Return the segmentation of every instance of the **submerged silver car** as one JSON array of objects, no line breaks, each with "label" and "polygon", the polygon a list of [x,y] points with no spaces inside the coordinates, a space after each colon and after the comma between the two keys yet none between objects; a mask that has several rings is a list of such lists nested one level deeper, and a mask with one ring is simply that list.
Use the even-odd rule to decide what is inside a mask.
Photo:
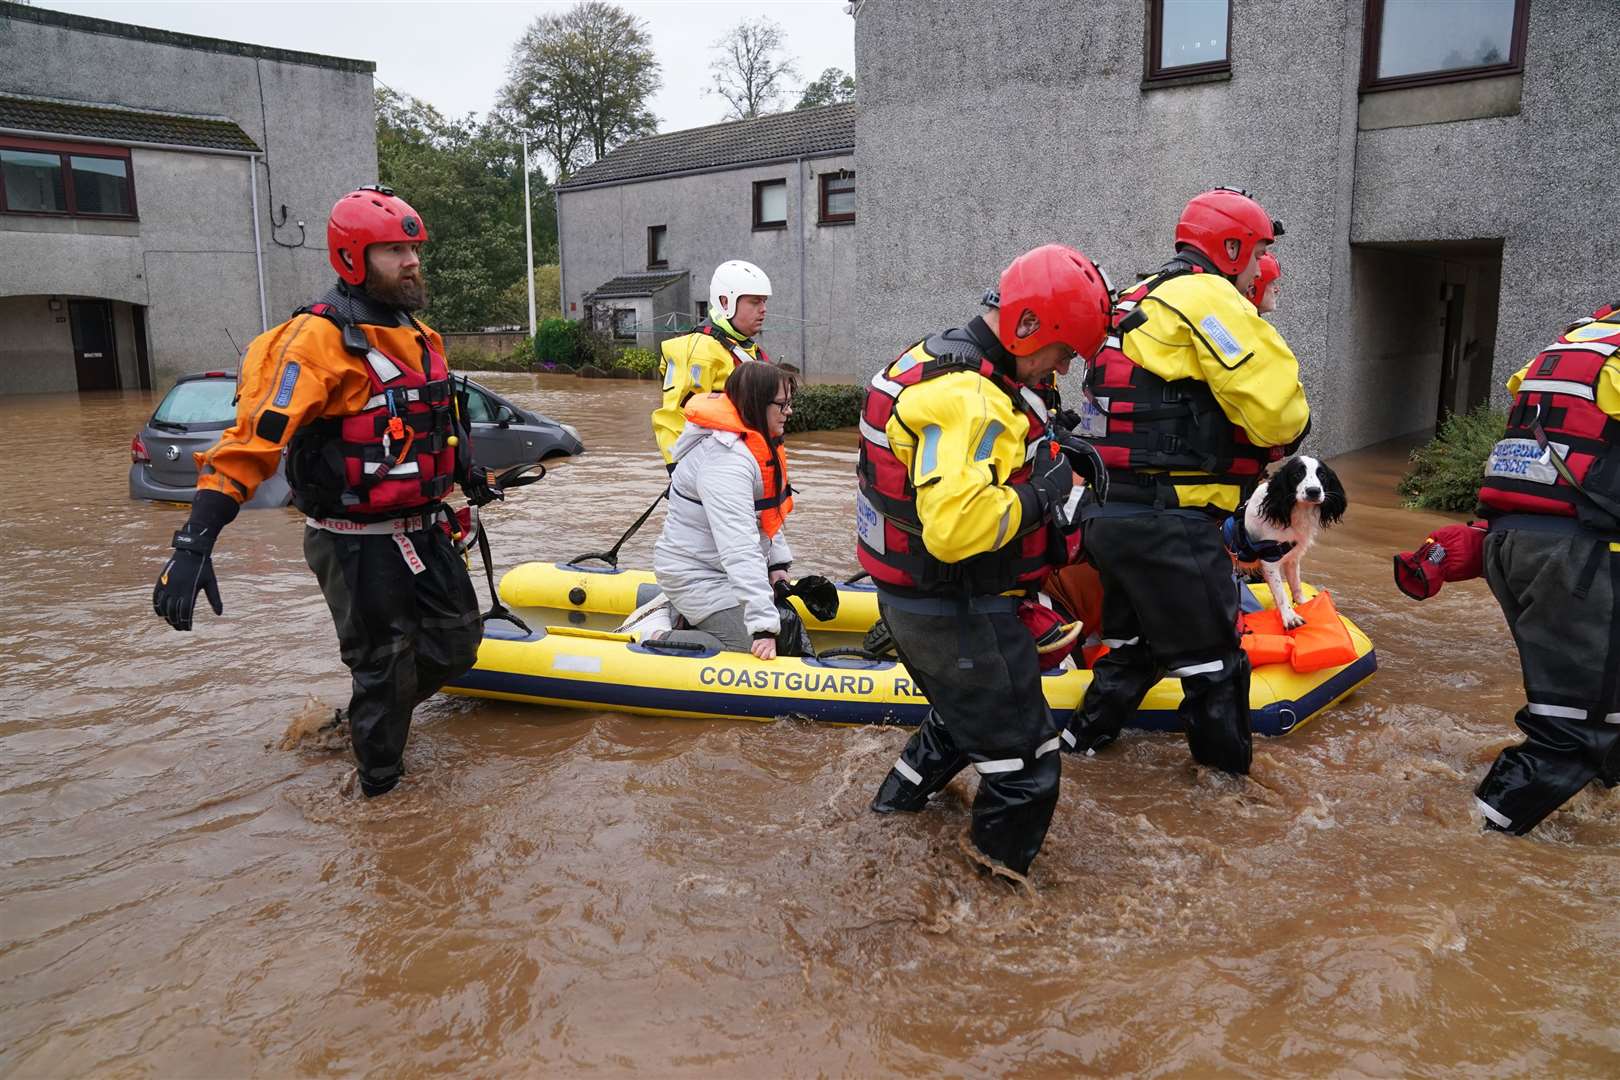
[{"label": "submerged silver car", "polygon": [[[231,372],[213,371],[182,375],[162,400],[145,426],[131,441],[130,498],[190,503],[196,494],[197,471],[193,454],[211,447],[235,419],[236,378]],[[518,406],[477,383],[468,380],[468,411],[476,461],[497,472],[516,466],[582,453],[584,448],[574,428]],[[280,507],[290,503],[290,490],[282,468],[259,488],[246,508]]]}]

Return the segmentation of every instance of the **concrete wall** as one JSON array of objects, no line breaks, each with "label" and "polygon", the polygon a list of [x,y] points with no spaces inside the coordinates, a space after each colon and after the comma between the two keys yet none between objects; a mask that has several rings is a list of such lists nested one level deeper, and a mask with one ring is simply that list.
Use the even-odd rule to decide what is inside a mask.
[{"label": "concrete wall", "polygon": [[[369,73],[253,57],[10,19],[0,21],[0,91],[231,118],[268,154],[257,175],[268,321],[278,323],[334,279],[325,252],[325,218],[339,195],[361,183],[376,182],[373,81]],[[235,365],[231,336],[243,348],[261,329],[247,158],[178,151],[135,149],[131,158],[140,220],[132,223],[0,216],[0,296],[70,294],[105,297],[148,306],[153,377],[160,390],[179,372]],[[61,359],[72,377],[71,350]]]},{"label": "concrete wall", "polygon": [[[0,297],[0,394],[70,392],[78,389],[68,302],[79,297],[68,294]],[[111,313],[120,382],[123,389],[141,389],[139,363],[132,304],[114,301]],[[52,299],[61,302],[61,310],[50,309]]]},{"label": "concrete wall", "polygon": [[[1504,248],[1493,375],[1498,400],[1506,400],[1502,383],[1573,319],[1620,295],[1615,267],[1620,264],[1620,231],[1612,227],[1613,209],[1620,204],[1620,171],[1606,133],[1613,125],[1613,104],[1620,95],[1620,73],[1603,50],[1581,47],[1592,27],[1614,17],[1611,0],[1569,0],[1557,3],[1532,3],[1519,109],[1513,115],[1360,131],[1356,147],[1356,183],[1349,240],[1360,242],[1502,237]],[[1411,96],[1414,113],[1426,104],[1419,91],[1398,91],[1383,97]]]},{"label": "concrete wall", "polygon": [[68,321],[65,298],[61,311],[50,311],[48,296],[0,297],[0,352],[5,359],[0,365],[0,393],[34,393],[72,391],[77,388],[71,326]]},{"label": "concrete wall", "polygon": [[[1396,400],[1414,390],[1370,376],[1389,373],[1393,343],[1364,333],[1381,313],[1359,310],[1350,243],[1505,238],[1496,372],[1503,376],[1572,316],[1595,306],[1613,286],[1620,236],[1604,223],[1620,195],[1620,173],[1602,138],[1620,82],[1602,50],[1573,47],[1612,9],[1601,0],[1532,4],[1524,79],[1469,92],[1447,87],[1359,95],[1364,4],[1331,0],[1280,0],[1232,5],[1231,78],[1165,88],[1142,87],[1146,5],[1139,0],[1034,0],[1018,5],[943,5],[920,0],[883,0],[862,5],[856,28],[856,62],[861,91],[855,158],[862,194],[855,277],[861,304],[854,351],[870,369],[921,335],[973,316],[980,293],[1019,252],[1046,241],[1074,244],[1102,263],[1120,286],[1161,264],[1171,252],[1174,222],[1189,196],[1219,183],[1249,188],[1288,229],[1277,248],[1285,273],[1284,303],[1273,320],[1298,355],[1315,416],[1311,447],[1328,455],[1376,441],[1425,411]],[[1394,411],[1366,407],[1368,393],[1388,395]]]},{"label": "concrete wall", "polygon": [[528,336],[526,332],[474,332],[444,333],[442,337],[447,349],[475,349],[489,356],[505,355],[526,341]]},{"label": "concrete wall", "polygon": [[[844,381],[866,366],[854,354],[855,236],[855,225],[821,225],[817,223],[820,174],[854,167],[854,158],[847,155],[561,192],[564,307],[572,319],[583,315],[583,296],[619,274],[646,270],[646,229],[665,224],[669,268],[689,271],[690,315],[695,315],[695,301],[707,299],[710,275],[719,263],[735,257],[757,263],[771,279],[773,293],[761,342],[772,357],[799,365],[816,381]],[[755,232],[752,227],[752,185],[756,180],[786,179],[788,228]]]}]

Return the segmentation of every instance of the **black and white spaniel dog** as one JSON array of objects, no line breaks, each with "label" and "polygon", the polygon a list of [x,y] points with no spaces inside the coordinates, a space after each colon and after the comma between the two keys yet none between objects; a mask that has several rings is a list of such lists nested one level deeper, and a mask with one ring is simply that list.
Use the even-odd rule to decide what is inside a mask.
[{"label": "black and white spaniel dog", "polygon": [[1227,521],[1226,544],[1244,563],[1257,561],[1287,628],[1296,628],[1305,622],[1294,610],[1293,605],[1304,601],[1299,564],[1320,530],[1339,523],[1347,509],[1346,493],[1335,472],[1315,458],[1298,454],[1281,463],[1256,489],[1238,514]]}]

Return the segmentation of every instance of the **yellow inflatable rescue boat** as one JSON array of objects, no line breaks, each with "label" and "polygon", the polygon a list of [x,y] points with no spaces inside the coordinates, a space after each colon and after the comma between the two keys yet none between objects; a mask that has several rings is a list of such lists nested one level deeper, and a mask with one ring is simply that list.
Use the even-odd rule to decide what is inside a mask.
[{"label": "yellow inflatable rescue boat", "polygon": [[[561,707],[679,717],[769,720],[791,715],[830,723],[916,725],[929,705],[900,663],[857,656],[783,657],[764,662],[747,653],[639,642],[634,635],[589,626],[592,621],[612,625],[659,594],[651,572],[527,562],[506,573],[500,584],[500,598],[533,628],[527,633],[507,621],[489,621],[476,666],[444,689],[451,693]],[[1302,674],[1285,662],[1254,667],[1250,689],[1251,725],[1258,734],[1281,735],[1299,728],[1364,683],[1377,669],[1372,642],[1349,619],[1343,619],[1355,656],[1349,663]],[[837,617],[818,621],[794,601],[820,649],[826,641],[856,644],[878,617],[875,589],[868,584],[842,583]],[[1156,730],[1179,730],[1180,682],[1164,679],[1149,692],[1132,726]],[[1090,683],[1090,670],[1048,672],[1043,678],[1045,693],[1059,723],[1066,723]],[[1271,604],[1268,589],[1250,587],[1263,607]],[[557,624],[542,625],[542,614]]]}]

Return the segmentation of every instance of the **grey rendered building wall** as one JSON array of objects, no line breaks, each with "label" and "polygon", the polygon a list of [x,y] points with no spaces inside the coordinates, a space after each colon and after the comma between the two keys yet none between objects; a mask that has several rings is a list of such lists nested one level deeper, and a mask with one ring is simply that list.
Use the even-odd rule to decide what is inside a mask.
[{"label": "grey rendered building wall", "polygon": [[[584,294],[622,273],[646,271],[647,227],[665,224],[669,268],[689,271],[691,301],[707,300],[710,276],[719,262],[738,257],[758,264],[770,278],[773,290],[762,344],[773,358],[798,364],[816,382],[846,378],[862,366],[853,360],[855,225],[818,225],[819,175],[853,167],[854,157],[848,154],[560,192],[564,303],[570,318],[581,317]],[[756,231],[752,227],[752,183],[772,179],[787,180],[788,228]]]},{"label": "grey rendered building wall", "polygon": [[[257,175],[268,319],[273,326],[322,289],[333,277],[326,257],[324,224],[331,206],[344,191],[377,178],[373,83],[368,70],[343,70],[98,33],[16,19],[0,19],[0,91],[232,118],[268,154]],[[180,151],[135,149],[132,162],[140,219],[136,224],[0,216],[0,296],[47,294],[96,296],[147,305],[153,378],[235,362],[228,331],[242,347],[261,329],[247,158]]]},{"label": "grey rendered building wall", "polygon": [[[1400,363],[1370,364],[1356,336],[1384,312],[1357,312],[1351,244],[1505,237],[1496,368],[1502,377],[1612,281],[1616,238],[1593,227],[1620,193],[1613,155],[1582,154],[1583,134],[1603,130],[1599,103],[1616,97],[1616,78],[1601,51],[1572,48],[1604,8],[1600,0],[1532,5],[1521,115],[1358,132],[1363,4],[1349,0],[1282,0],[1232,5],[1231,79],[1143,90],[1145,4],[1139,0],[1084,4],[1044,0],[1015,5],[942,5],[921,0],[868,0],[857,19],[856,50],[861,97],[856,158],[863,191],[856,278],[863,300],[856,352],[882,358],[924,333],[971,317],[981,291],[1016,253],[1046,241],[1073,243],[1101,262],[1120,286],[1160,264],[1171,252],[1173,223],[1188,197],[1217,183],[1247,187],[1288,227],[1277,249],[1286,267],[1284,304],[1273,320],[1298,355],[1315,414],[1311,446],[1332,454],[1433,423],[1433,408],[1399,382]],[[1412,357],[1438,351],[1433,326],[1415,327]]]},{"label": "grey rendered building wall", "polygon": [[1516,115],[1360,131],[1357,142],[1355,192],[1349,239],[1357,244],[1457,238],[1501,238],[1503,249],[1493,380],[1498,401],[1506,397],[1502,385],[1570,321],[1620,297],[1620,230],[1614,226],[1614,209],[1620,205],[1620,158],[1611,141],[1620,76],[1610,49],[1585,47],[1593,28],[1611,23],[1616,12],[1612,0],[1537,0],[1530,4],[1522,93]]}]

